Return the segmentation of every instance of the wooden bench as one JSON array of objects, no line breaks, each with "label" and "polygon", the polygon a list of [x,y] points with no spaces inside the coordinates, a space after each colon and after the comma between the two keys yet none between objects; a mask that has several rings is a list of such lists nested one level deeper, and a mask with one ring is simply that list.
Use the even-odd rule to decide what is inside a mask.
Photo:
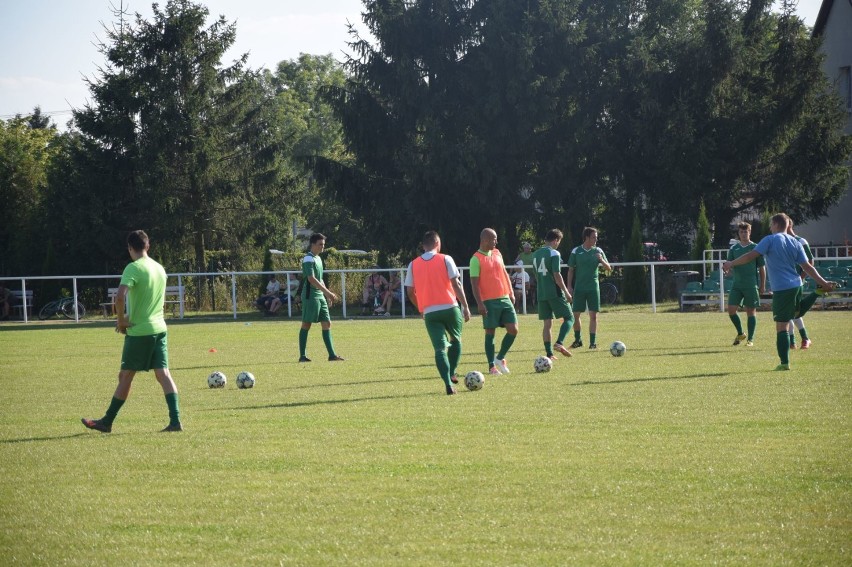
[{"label": "wooden bench", "polygon": [[20,290],[10,290],[10,298],[13,302],[12,308],[15,313],[20,313],[20,318],[23,319],[23,315],[24,307],[26,306],[28,318],[32,318],[33,314],[33,290],[26,290],[26,295]]},{"label": "wooden bench", "polygon": [[[171,304],[173,315],[176,307],[179,308],[179,315],[181,319],[184,317],[184,296],[185,290],[183,286],[167,286],[165,289],[165,299],[164,304]],[[115,314],[115,302],[119,287],[108,288],[108,301],[99,304],[103,310],[104,317],[109,317]]]}]

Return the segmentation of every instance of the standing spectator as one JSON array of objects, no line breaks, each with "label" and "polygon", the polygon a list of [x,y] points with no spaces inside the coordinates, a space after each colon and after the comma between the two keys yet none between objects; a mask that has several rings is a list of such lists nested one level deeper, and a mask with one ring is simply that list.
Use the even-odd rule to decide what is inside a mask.
[{"label": "standing spectator", "polygon": [[[415,307],[423,316],[427,332],[434,349],[436,366],[444,383],[447,395],[454,395],[456,391],[453,385],[459,382],[456,373],[462,350],[461,336],[463,326],[462,317],[465,323],[470,320],[470,313],[465,294],[460,281],[460,273],[452,257],[441,253],[441,241],[437,232],[429,231],[424,236],[422,242],[424,253],[409,264],[404,284],[408,298]],[[460,300],[462,309],[458,310]]]},{"label": "standing spectator", "polygon": [[[723,270],[728,271],[733,267],[745,264],[760,256],[764,256],[769,280],[773,292],[772,301],[773,318],[776,323],[776,346],[780,362],[775,370],[784,371],[790,370],[789,354],[790,348],[787,330],[790,321],[805,314],[815,302],[818,296],[826,293],[834,289],[834,284],[823,279],[813,266],[809,264],[802,245],[793,237],[785,233],[790,219],[785,213],[778,213],[771,218],[771,234],[763,238],[753,250],[732,261],[723,262]],[[821,289],[803,298],[802,281],[795,268],[796,263],[815,280]]]},{"label": "standing spectator", "polygon": [[515,304],[518,305],[522,300],[522,295],[527,295],[527,302],[531,301],[530,294],[530,275],[522,268],[523,262],[522,260],[518,260],[511,276],[515,297]]},{"label": "standing spectator", "polygon": [[[501,253],[497,248],[497,234],[493,229],[487,228],[481,231],[479,249],[470,260],[470,272],[472,292],[477,303],[479,313],[482,317],[485,331],[485,352],[490,374],[510,374],[505,358],[518,334],[518,320],[514,305],[514,295],[510,278],[506,270]],[[503,327],[507,330],[502,340],[499,352],[495,355],[495,333],[497,327]]]},{"label": "standing spectator", "polygon": [[167,277],[163,267],[148,256],[149,238],[144,231],[138,230],[130,233],[127,240],[129,255],[133,261],[124,269],[116,297],[117,322],[115,332],[125,335],[117,388],[105,415],[97,420],[85,418],[81,420],[85,427],[105,433],[110,432],[115,418],[128,397],[136,372],[154,370],[155,377],[161,386],[165,395],[169,416],[169,423],[163,432],[175,432],[183,430],[179,414],[178,391],[168,369],[167,328],[163,314]]},{"label": "standing spectator", "polygon": [[[732,345],[738,345],[745,340],[748,347],[753,346],[753,340],[756,328],[756,311],[760,304],[760,294],[765,293],[766,272],[765,267],[765,262],[762,256],[758,256],[753,261],[734,268],[733,272],[734,281],[728,297],[728,314],[738,333]],[[751,226],[748,222],[739,222],[738,227],[738,241],[732,245],[728,252],[727,259],[732,261],[754,249],[758,245],[750,240]],[[744,305],[746,309],[748,336],[744,334],[737,310]]]},{"label": "standing spectator", "polygon": [[319,255],[323,252],[327,238],[321,233],[313,233],[309,239],[310,250],[303,259],[302,264],[303,287],[302,292],[302,323],[299,336],[300,363],[311,362],[306,353],[308,335],[312,324],[317,322],[321,324],[323,341],[327,350],[329,361],[343,361],[344,359],[335,353],[330,330],[331,324],[329,309],[329,301],[333,301],[338,299],[337,295],[327,288],[323,282],[323,262]]},{"label": "standing spectator", "polygon": [[[546,354],[551,360],[555,360],[554,349],[567,357],[572,356],[571,352],[563,346],[563,342],[574,321],[574,316],[570,303],[572,295],[567,288],[561,274],[561,256],[557,249],[563,237],[563,233],[557,229],[550,229],[545,238],[545,245],[536,251],[533,255],[533,261],[534,271],[537,282],[537,300],[538,318],[543,321],[543,329],[542,336]],[[563,320],[556,343],[551,346],[552,336],[552,322],[557,317]]]},{"label": "standing spectator", "polygon": [[598,231],[595,227],[585,227],[583,233],[583,243],[572,250],[567,263],[568,267],[567,286],[570,293],[574,295],[573,310],[576,318],[574,324],[574,341],[570,348],[578,348],[582,346],[580,313],[588,309],[589,315],[589,330],[590,334],[589,349],[596,349],[597,314],[600,310],[600,290],[598,276],[600,266],[607,272],[612,270],[602,249],[597,247]]},{"label": "standing spectator", "polygon": [[0,320],[8,320],[10,315],[11,305],[11,294],[10,290],[0,283]]}]

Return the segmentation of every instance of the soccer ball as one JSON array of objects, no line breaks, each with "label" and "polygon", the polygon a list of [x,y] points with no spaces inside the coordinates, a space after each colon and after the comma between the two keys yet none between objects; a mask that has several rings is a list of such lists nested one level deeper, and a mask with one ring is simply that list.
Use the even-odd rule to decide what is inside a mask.
[{"label": "soccer ball", "polygon": [[224,388],[227,382],[227,378],[225,374],[219,371],[215,371],[209,375],[207,380],[209,388]]},{"label": "soccer ball", "polygon": [[464,380],[465,385],[467,389],[473,391],[482,389],[484,385],[485,377],[481,372],[476,371],[472,371],[467,373]]},{"label": "soccer ball", "polygon": [[239,373],[236,379],[236,384],[239,389],[247,389],[252,388],[255,384],[255,378],[251,372],[244,371]]},{"label": "soccer ball", "polygon": [[621,357],[626,353],[627,347],[622,341],[616,341],[611,344],[610,348],[610,352],[613,356],[617,357]]},{"label": "soccer ball", "polygon": [[536,373],[542,373],[549,372],[552,368],[553,364],[551,358],[544,356],[538,356],[534,362],[534,369]]}]

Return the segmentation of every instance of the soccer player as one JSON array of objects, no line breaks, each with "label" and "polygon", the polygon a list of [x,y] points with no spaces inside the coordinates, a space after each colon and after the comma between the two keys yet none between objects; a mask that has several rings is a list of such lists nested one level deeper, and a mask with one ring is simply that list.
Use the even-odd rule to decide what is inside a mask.
[{"label": "soccer player", "polygon": [[[810,309],[819,295],[829,292],[834,288],[834,284],[823,279],[813,266],[809,264],[802,245],[794,238],[786,233],[789,217],[782,212],[773,216],[771,220],[771,234],[763,238],[754,249],[732,261],[723,262],[723,270],[728,271],[734,267],[746,264],[760,256],[764,256],[770,284],[773,291],[772,306],[777,335],[776,346],[780,361],[775,370],[790,370],[789,353],[790,348],[787,328],[790,321],[801,316]],[[796,263],[815,280],[821,289],[803,298],[802,293],[802,281],[795,268]]]},{"label": "soccer player", "polygon": [[[510,374],[505,358],[518,333],[518,320],[514,305],[514,294],[510,278],[506,270],[502,255],[496,247],[498,238],[494,229],[486,228],[480,233],[480,247],[470,260],[470,274],[472,291],[477,304],[479,313],[482,317],[485,331],[485,352],[489,367],[489,374]],[[506,333],[502,339],[500,349],[495,358],[495,331],[498,326],[506,328]]]},{"label": "soccer player", "polygon": [[[425,234],[421,243],[424,253],[409,263],[404,283],[409,300],[423,316],[428,334],[434,348],[436,365],[440,376],[444,383],[447,396],[457,393],[453,385],[458,382],[456,371],[462,352],[461,334],[463,326],[462,317],[465,323],[470,320],[470,312],[466,297],[460,281],[460,273],[452,257],[441,253],[441,240],[437,232],[431,230]],[[461,301],[461,312],[457,303]]]},{"label": "soccer player", "polygon": [[[537,285],[537,302],[538,318],[543,321],[543,329],[542,336],[546,353],[551,360],[555,360],[554,349],[567,357],[572,356],[571,352],[563,346],[563,342],[574,321],[574,316],[570,303],[572,296],[565,284],[560,271],[561,267],[561,256],[557,249],[563,237],[563,233],[557,229],[552,229],[546,234],[544,246],[534,252],[533,257],[533,263]],[[552,334],[551,330],[553,321],[556,316],[563,319],[556,343],[551,346]]]},{"label": "soccer player", "polygon": [[[802,317],[798,317],[790,322],[788,328],[788,332],[790,343],[790,349],[796,349],[794,324],[798,329],[802,339],[801,348],[803,350],[809,349],[813,342],[810,340]],[[790,219],[787,229],[787,233],[795,238],[803,247],[809,264],[814,265],[813,259],[813,255],[808,242],[805,238],[796,235],[793,229],[793,221]],[[804,280],[803,270],[798,266],[796,266],[798,274]]]},{"label": "soccer player", "polygon": [[167,326],[164,319],[163,311],[167,278],[164,268],[157,262],[148,256],[149,237],[143,230],[137,230],[130,233],[127,239],[128,251],[132,261],[123,272],[115,301],[117,315],[116,332],[125,335],[117,388],[105,415],[97,420],[85,418],[81,420],[85,427],[105,433],[111,432],[113,422],[129,395],[135,372],[152,370],[165,395],[169,416],[169,423],[163,432],[177,432],[183,430],[179,413],[178,391],[168,368]]},{"label": "soccer player", "polygon": [[302,323],[299,335],[300,363],[311,362],[306,353],[308,334],[312,324],[317,322],[321,324],[323,341],[327,350],[329,361],[343,361],[344,359],[336,354],[331,337],[331,324],[328,300],[333,301],[338,299],[337,295],[327,288],[323,282],[323,262],[319,255],[323,252],[326,241],[326,236],[319,233],[313,233],[309,241],[309,251],[303,259],[302,264],[302,272],[304,284],[302,291]]},{"label": "soccer player", "polygon": [[[760,294],[765,293],[766,274],[765,261],[760,255],[751,262],[733,268],[733,285],[728,297],[728,315],[738,333],[732,345],[739,345],[745,340],[747,346],[752,347],[756,326],[756,310],[760,305]],[[748,222],[739,222],[738,227],[738,242],[734,243],[728,251],[727,260],[732,261],[749,252],[758,245],[750,240],[751,226]],[[738,308],[744,306],[746,310],[748,335],[744,334],[740,319],[737,313]]]},{"label": "soccer player", "polygon": [[589,327],[590,339],[588,348],[592,350],[596,349],[597,315],[600,309],[600,290],[598,278],[600,266],[606,271],[610,271],[611,267],[602,249],[597,247],[598,231],[595,227],[586,227],[582,233],[583,243],[572,250],[567,263],[568,267],[567,286],[570,293],[574,296],[572,308],[576,318],[574,324],[574,341],[570,348],[577,348],[582,346],[580,314],[587,309],[589,313]]}]

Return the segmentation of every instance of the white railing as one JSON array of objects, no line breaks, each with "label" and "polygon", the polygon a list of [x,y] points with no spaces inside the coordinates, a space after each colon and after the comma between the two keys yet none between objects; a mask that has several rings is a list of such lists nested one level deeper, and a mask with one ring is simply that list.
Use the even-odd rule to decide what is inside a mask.
[{"label": "white railing", "polygon": [[[708,268],[718,270],[719,286],[719,311],[725,311],[725,277],[720,265],[726,258],[727,251],[714,250],[705,252],[721,253],[725,252],[725,256],[714,255],[712,260],[701,261],[697,260],[642,262],[611,262],[612,268],[620,268],[632,266],[641,266],[649,269],[648,275],[650,287],[652,312],[657,313],[657,268],[664,267],[695,265],[701,265],[705,280]],[[230,278],[230,289],[231,311],[234,319],[238,319],[237,282],[238,277],[251,277],[266,276],[274,274],[285,277],[286,283],[283,289],[292,290],[291,281],[302,273],[297,270],[277,270],[271,271],[220,272],[178,273],[168,274],[168,278],[176,278],[178,286],[184,290],[179,299],[180,308],[179,315],[182,320],[185,315],[186,278],[205,277]],[[26,294],[28,281],[63,280],[71,280],[73,297],[78,297],[78,280],[99,280],[120,281],[120,275],[67,275],[65,276],[30,276],[0,277],[0,281],[19,283],[23,304],[23,321],[28,323],[28,314]],[[402,318],[406,317],[406,296],[404,288],[405,268],[386,268],[384,269],[335,269],[325,270],[325,274],[339,274],[341,279],[341,293],[342,315],[345,319],[348,315],[348,306],[346,288],[347,275],[397,272],[402,283],[401,308]],[[819,264],[835,263],[852,260],[851,257],[818,257]],[[521,303],[519,311],[523,314],[528,314],[527,294],[521,294]],[[287,303],[287,317],[293,317],[293,296],[288,292]],[[459,267],[463,280],[469,267]],[[75,312],[75,321],[79,321],[79,314]],[[533,268],[529,264],[521,268]]]}]

